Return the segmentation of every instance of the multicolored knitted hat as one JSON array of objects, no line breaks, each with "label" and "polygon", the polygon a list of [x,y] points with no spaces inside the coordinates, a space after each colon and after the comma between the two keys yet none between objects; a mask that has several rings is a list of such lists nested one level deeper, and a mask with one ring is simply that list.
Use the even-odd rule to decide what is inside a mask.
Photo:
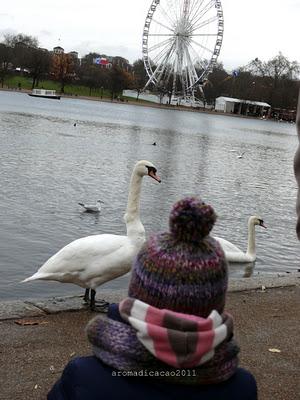
[{"label": "multicolored knitted hat", "polygon": [[128,293],[129,297],[137,299],[155,307],[198,316],[206,318],[214,310],[223,313],[228,280],[227,265],[224,253],[218,242],[208,235],[216,220],[216,215],[212,207],[204,203],[201,199],[194,197],[187,197],[177,202],[172,209],[169,220],[170,232],[153,235],[148,239],[135,260]]}]

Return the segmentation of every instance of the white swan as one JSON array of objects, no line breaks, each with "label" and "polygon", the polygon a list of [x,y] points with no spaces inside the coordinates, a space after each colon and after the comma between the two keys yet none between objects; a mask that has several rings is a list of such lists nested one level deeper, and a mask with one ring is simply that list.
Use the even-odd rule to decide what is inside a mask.
[{"label": "white swan", "polygon": [[84,208],[86,212],[95,213],[99,213],[101,210],[101,203],[103,204],[105,203],[101,200],[97,200],[96,204],[95,205],[91,205],[82,203],[78,203],[80,206]]},{"label": "white swan", "polygon": [[53,280],[61,282],[72,283],[76,284],[86,289],[84,299],[89,301],[89,289],[91,289],[91,294],[90,305],[91,309],[95,309],[95,289],[102,284],[125,274],[130,271],[133,259],[139,251],[145,240],[145,231],[140,219],[140,199],[142,180],[143,176],[148,175],[160,183],[160,179],[156,174],[156,168],[152,163],[145,160],[140,160],[134,167],[130,180],[128,200],[126,212],[124,216],[124,220],[126,224],[127,232],[126,236],[107,234],[94,235],[81,238],[74,241],[64,247],[50,258],[46,262],[35,274],[22,282],[29,282],[35,280]]},{"label": "white swan", "polygon": [[263,221],[260,217],[254,216],[250,216],[248,222],[248,243],[247,252],[245,253],[238,248],[230,242],[224,239],[217,237],[213,237],[220,243],[223,250],[226,258],[228,262],[238,262],[242,263],[247,262],[252,262],[256,260],[256,256],[255,233],[255,224],[266,228]]}]

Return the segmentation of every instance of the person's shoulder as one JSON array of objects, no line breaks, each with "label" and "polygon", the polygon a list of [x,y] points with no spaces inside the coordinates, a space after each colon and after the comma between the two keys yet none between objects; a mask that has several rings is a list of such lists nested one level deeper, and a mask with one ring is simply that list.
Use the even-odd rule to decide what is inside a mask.
[{"label": "person's shoulder", "polygon": [[99,360],[94,356],[86,356],[84,357],[76,357],[74,358],[70,361],[69,362],[65,368],[64,373],[68,374],[77,375],[78,373],[79,377],[91,376],[90,375],[90,373],[98,373],[98,375],[100,371],[105,369],[105,367],[101,361]]},{"label": "person's shoulder", "polygon": [[108,393],[112,383],[111,379],[111,369],[95,357],[93,356],[88,356],[86,357],[77,357],[69,361],[64,370],[61,377],[52,388],[48,395],[48,400],[91,399],[95,399],[99,398],[99,394],[102,391]]}]

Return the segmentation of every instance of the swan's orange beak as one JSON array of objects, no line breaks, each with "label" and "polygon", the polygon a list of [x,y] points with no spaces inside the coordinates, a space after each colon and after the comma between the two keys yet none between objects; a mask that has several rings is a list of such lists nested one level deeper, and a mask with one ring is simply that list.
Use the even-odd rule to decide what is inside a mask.
[{"label": "swan's orange beak", "polygon": [[155,174],[151,169],[148,174],[148,175],[160,183],[161,183],[161,180],[159,176]]}]

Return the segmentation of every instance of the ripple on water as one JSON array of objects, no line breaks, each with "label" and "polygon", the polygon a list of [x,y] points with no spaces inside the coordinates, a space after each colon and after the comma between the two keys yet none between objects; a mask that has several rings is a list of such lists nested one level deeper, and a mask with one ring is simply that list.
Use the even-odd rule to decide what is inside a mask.
[{"label": "ripple on water", "polygon": [[[0,183],[0,269],[1,273],[0,299],[20,298],[81,293],[81,289],[71,285],[60,285],[55,282],[37,282],[23,286],[17,283],[31,274],[60,248],[76,238],[99,233],[125,234],[123,219],[126,205],[129,179],[133,165],[139,159],[148,159],[156,165],[163,182],[159,184],[146,177],[143,182],[141,202],[141,215],[147,234],[168,229],[168,216],[173,203],[183,196],[197,194],[215,207],[218,217],[213,233],[230,241],[245,251],[247,246],[247,220],[250,215],[260,214],[269,228],[265,230],[256,228],[257,260],[254,265],[230,264],[230,278],[246,277],[252,274],[275,274],[298,269],[300,260],[295,232],[295,206],[296,188],[292,168],[292,161],[297,142],[294,126],[269,122],[196,113],[173,111],[70,99],[54,102],[32,99],[25,95],[0,92],[0,166],[1,170]],[[94,201],[99,198],[105,202],[99,216],[83,214],[77,202]],[[106,287],[126,287],[129,276],[107,283]],[[236,159],[237,152],[244,152],[244,158]]]}]

